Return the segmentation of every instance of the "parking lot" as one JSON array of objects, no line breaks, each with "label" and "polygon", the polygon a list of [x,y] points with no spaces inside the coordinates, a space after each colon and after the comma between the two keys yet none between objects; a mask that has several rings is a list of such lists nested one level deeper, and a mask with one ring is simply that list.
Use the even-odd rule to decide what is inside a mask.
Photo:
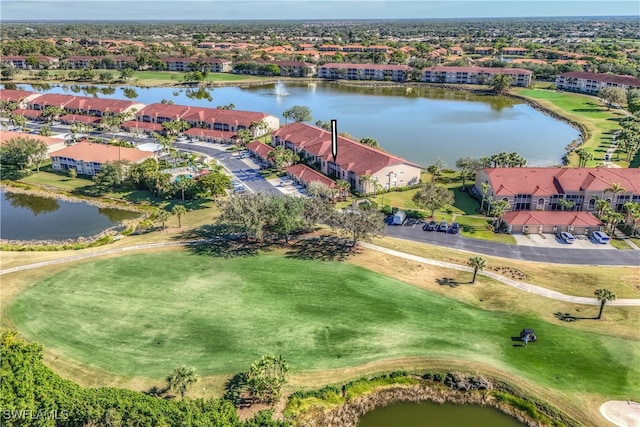
[{"label": "parking lot", "polygon": [[514,234],[513,237],[515,238],[518,245],[539,247],[562,248],[596,249],[608,249],[615,250],[615,248],[609,244],[600,244],[593,241],[583,235],[575,236],[576,239],[574,243],[568,244],[558,238],[553,234],[532,234],[528,235],[518,234]]}]

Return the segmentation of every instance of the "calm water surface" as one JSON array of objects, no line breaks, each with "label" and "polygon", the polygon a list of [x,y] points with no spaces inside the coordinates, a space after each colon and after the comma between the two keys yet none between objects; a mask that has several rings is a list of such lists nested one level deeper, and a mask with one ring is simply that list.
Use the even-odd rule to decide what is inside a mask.
[{"label": "calm water surface", "polygon": [[0,238],[12,240],[55,240],[74,239],[82,236],[87,237],[95,235],[110,227],[117,225],[121,221],[134,218],[139,215],[134,212],[109,208],[101,208],[83,203],[76,203],[50,198],[0,191]]},{"label": "calm water surface", "polygon": [[522,427],[523,425],[514,418],[502,413],[495,408],[472,405],[457,405],[449,403],[440,404],[429,402],[421,403],[400,403],[376,409],[362,416],[359,423],[358,427],[470,427]]},{"label": "calm water surface", "polygon": [[388,151],[425,166],[440,158],[453,169],[456,159],[466,156],[488,156],[503,151],[516,151],[525,157],[531,166],[558,165],[568,144],[580,136],[577,130],[518,101],[509,98],[440,89],[403,87],[385,88],[348,87],[330,83],[314,83],[296,84],[286,83],[287,96],[274,96],[274,84],[264,86],[215,88],[203,90],[180,88],[119,88],[73,85],[52,86],[46,90],[23,85],[23,89],[121,99],[132,99],[145,104],[157,103],[164,99],[173,100],[175,104],[213,107],[234,104],[236,109],[265,112],[277,116],[284,125],[283,112],[292,106],[303,105],[311,109],[313,121],[337,119],[339,132],[345,132],[356,138],[373,137]]}]

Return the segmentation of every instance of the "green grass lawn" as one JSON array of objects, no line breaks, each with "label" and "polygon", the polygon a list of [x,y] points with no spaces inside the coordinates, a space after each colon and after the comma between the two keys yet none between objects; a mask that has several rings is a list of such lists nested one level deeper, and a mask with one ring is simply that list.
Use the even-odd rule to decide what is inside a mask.
[{"label": "green grass lawn", "polygon": [[[613,132],[619,128],[618,121],[627,114],[622,110],[608,110],[596,97],[581,94],[534,89],[514,89],[514,93],[524,96],[537,102],[553,111],[574,121],[584,124],[590,133],[590,138],[585,141],[584,148],[594,155],[594,159],[587,163],[587,167],[593,167],[598,165],[603,161],[604,155],[612,140]],[[570,159],[572,165],[577,166],[578,160],[577,155],[572,155]],[[613,157],[617,164],[624,167],[628,167],[628,162],[619,161]]]},{"label": "green grass lawn", "polygon": [[41,172],[35,172],[25,177],[20,179],[21,183],[43,185],[59,188],[65,191],[74,191],[92,186],[94,183],[90,178],[79,176],[75,178],[70,178],[66,173],[55,172],[50,168],[41,169]]},{"label": "green grass lawn", "polygon": [[[435,357],[482,362],[522,376],[540,385],[569,393],[600,394],[609,398],[640,399],[640,351],[635,341],[579,330],[568,325],[555,325],[531,316],[479,309],[349,264],[296,259],[272,253],[240,258],[216,258],[178,251],[135,254],[73,266],[21,292],[4,315],[27,337],[88,366],[131,377],[162,379],[179,363],[195,367],[200,375],[231,374],[247,369],[250,363],[263,354],[283,354],[296,372],[356,366],[373,361],[406,356]],[[523,327],[535,327],[540,341],[525,348],[513,339]]]}]

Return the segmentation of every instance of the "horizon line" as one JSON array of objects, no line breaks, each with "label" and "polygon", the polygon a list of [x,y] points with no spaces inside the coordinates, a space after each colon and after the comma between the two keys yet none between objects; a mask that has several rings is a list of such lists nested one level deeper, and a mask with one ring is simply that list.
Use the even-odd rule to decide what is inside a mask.
[{"label": "horizon line", "polygon": [[284,21],[303,22],[327,22],[376,21],[438,21],[449,20],[453,21],[497,19],[498,20],[521,19],[597,19],[607,18],[609,19],[616,18],[637,18],[637,15],[631,14],[629,15],[558,15],[552,16],[548,15],[532,16],[496,16],[474,17],[440,17],[436,18],[430,17],[418,18],[414,17],[398,18],[289,18],[276,18],[270,19],[250,18],[238,19],[234,18],[222,19],[143,19],[136,18],[126,19],[95,19],[91,20],[83,19],[22,19],[4,20],[0,19],[0,23],[5,24],[44,23],[65,23],[69,22],[88,23],[94,23],[143,22],[155,23],[160,22],[167,22],[180,23],[187,22],[191,23],[198,22],[202,23],[221,22],[280,22]]}]

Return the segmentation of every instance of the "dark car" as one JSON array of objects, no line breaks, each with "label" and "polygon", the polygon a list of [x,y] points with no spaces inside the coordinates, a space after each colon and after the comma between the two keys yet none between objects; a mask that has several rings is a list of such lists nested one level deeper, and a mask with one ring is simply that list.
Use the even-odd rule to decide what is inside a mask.
[{"label": "dark car", "polygon": [[457,234],[460,233],[461,229],[461,227],[459,223],[455,222],[451,224],[451,227],[450,227],[448,232],[453,234]]},{"label": "dark car", "polygon": [[437,229],[438,223],[435,221],[433,220],[426,224],[425,229],[427,231],[434,231]]},{"label": "dark car", "polygon": [[449,226],[447,221],[443,221],[439,224],[438,229],[438,231],[442,232],[447,233],[449,229]]}]

